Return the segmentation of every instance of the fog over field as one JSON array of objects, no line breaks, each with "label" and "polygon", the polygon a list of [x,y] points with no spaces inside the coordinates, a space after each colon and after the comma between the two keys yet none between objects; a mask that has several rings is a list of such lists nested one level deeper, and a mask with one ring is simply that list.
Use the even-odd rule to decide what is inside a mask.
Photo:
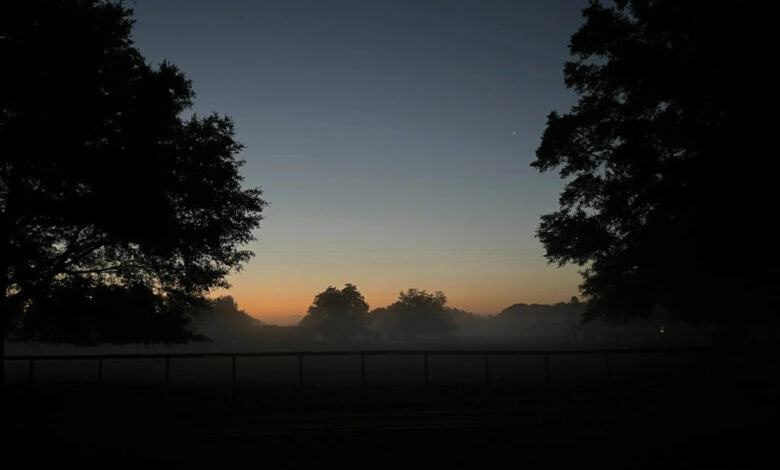
[{"label": "fog over field", "polygon": [[697,2],[686,0],[6,0],[0,10],[0,420],[3,469],[19,461],[32,468],[107,466],[306,469],[600,469],[764,468],[777,458],[780,385],[780,262],[776,157],[777,17],[769,2]]},{"label": "fog over field", "polygon": [[[166,342],[115,344],[76,344],[53,341],[8,342],[8,353],[31,353],[90,352],[95,353],[148,352],[241,352],[283,350],[361,350],[402,348],[407,349],[456,349],[460,348],[511,349],[567,348],[571,349],[664,347],[710,345],[719,338],[719,330],[707,322],[695,323],[661,315],[615,324],[600,320],[584,322],[585,305],[576,299],[552,305],[528,304],[515,304],[494,315],[479,315],[442,304],[429,311],[399,313],[401,318],[412,316],[405,324],[397,324],[400,320],[388,315],[387,308],[378,308],[361,315],[362,319],[356,324],[339,324],[330,319],[323,324],[309,325],[304,320],[293,326],[281,326],[266,324],[246,314],[230,296],[211,301],[210,305],[192,313],[189,328],[198,335],[196,340],[181,344]],[[749,333],[758,337],[771,335],[771,331],[759,330]]]}]

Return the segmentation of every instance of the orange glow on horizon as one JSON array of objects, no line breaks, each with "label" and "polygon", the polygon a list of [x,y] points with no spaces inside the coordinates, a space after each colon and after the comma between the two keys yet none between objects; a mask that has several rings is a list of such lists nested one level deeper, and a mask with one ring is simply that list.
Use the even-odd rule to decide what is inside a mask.
[{"label": "orange glow on horizon", "polygon": [[549,267],[519,273],[517,269],[500,267],[477,272],[457,272],[433,269],[429,266],[426,272],[418,275],[398,272],[353,272],[335,275],[329,270],[311,270],[305,271],[277,269],[272,272],[245,272],[230,278],[232,288],[213,292],[213,296],[232,295],[242,310],[268,324],[287,325],[296,324],[305,314],[315,295],[329,286],[343,287],[345,283],[355,284],[364,296],[371,309],[387,306],[396,300],[400,291],[413,287],[433,291],[440,290],[448,297],[448,306],[482,314],[496,314],[514,303],[538,303],[549,304],[567,301],[574,295],[578,295],[577,286],[582,280],[574,267],[559,268]]}]

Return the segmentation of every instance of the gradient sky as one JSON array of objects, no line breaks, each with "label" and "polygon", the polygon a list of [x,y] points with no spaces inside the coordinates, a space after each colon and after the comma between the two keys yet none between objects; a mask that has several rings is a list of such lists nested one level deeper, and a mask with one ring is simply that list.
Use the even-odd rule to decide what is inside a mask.
[{"label": "gradient sky", "polygon": [[230,276],[230,293],[248,313],[270,323],[290,324],[302,317],[316,293],[331,285],[356,284],[372,308],[391,304],[400,290],[412,287],[445,292],[450,305],[480,313],[495,313],[516,302],[554,303],[577,295],[578,267],[548,265],[535,234],[540,215],[555,210],[562,184],[556,173],[542,174],[530,167],[549,111],[569,109],[576,97],[563,85],[562,68],[568,57],[568,39],[581,23],[586,0],[534,1],[377,1],[136,0],[135,43],[150,62],[168,60],[181,68],[194,83],[196,114],[221,113],[235,119],[238,140],[245,145],[243,174],[247,186],[260,186],[270,204],[251,250],[256,254],[241,273]]}]

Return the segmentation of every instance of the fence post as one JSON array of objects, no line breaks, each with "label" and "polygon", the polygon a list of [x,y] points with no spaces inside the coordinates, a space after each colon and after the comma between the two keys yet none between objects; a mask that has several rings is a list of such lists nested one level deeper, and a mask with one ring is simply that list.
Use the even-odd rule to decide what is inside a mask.
[{"label": "fence post", "polygon": [[424,352],[424,384],[427,386],[429,383],[429,371],[428,358],[428,354]]},{"label": "fence post", "polygon": [[668,379],[670,374],[669,373],[668,354],[665,348],[664,349],[663,353],[664,367],[664,378]]},{"label": "fence post", "polygon": [[366,385],[365,363],[365,353],[361,351],[361,383],[364,388]]},{"label": "fence post", "polygon": [[301,387],[304,383],[303,378],[303,354],[299,354],[298,357],[299,369],[298,367],[299,384]]},{"label": "fence post", "polygon": [[486,385],[490,385],[490,376],[489,359],[489,355],[486,353],[484,356],[485,376],[485,381]]},{"label": "fence post", "polygon": [[236,356],[234,353],[232,356],[232,384],[235,385],[236,383]]},{"label": "fence post", "polygon": [[544,356],[545,362],[545,370],[547,383],[549,384],[551,383],[550,366],[550,361],[549,354],[545,354]]}]

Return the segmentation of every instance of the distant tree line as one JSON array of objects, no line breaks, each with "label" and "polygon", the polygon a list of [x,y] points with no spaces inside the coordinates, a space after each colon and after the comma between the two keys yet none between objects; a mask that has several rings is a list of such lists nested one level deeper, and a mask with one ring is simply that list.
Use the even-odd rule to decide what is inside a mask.
[{"label": "distant tree line", "polygon": [[192,328],[189,312],[192,308],[192,303],[179,301],[174,296],[162,297],[143,284],[94,286],[87,282],[75,279],[70,282],[57,285],[37,297],[35,301],[28,304],[24,315],[14,327],[12,338],[23,341],[58,342],[85,345],[90,345],[102,342],[122,344],[131,343],[172,343],[206,339]]},{"label": "distant tree line", "polygon": [[386,339],[391,340],[439,339],[452,334],[456,329],[456,324],[450,308],[446,306],[447,298],[440,290],[430,294],[425,290],[411,288],[404,292],[400,292],[398,300],[389,306],[373,310],[370,314],[372,326]]},{"label": "distant tree line", "polygon": [[93,286],[70,285],[57,290],[29,305],[23,320],[15,330],[12,340],[93,345],[100,343],[128,344],[133,343],[177,343],[226,339],[251,335],[252,327],[263,324],[239,308],[232,296],[223,296],[212,299],[204,299],[195,305],[190,302],[175,302],[173,298],[162,298],[143,285],[123,286]]},{"label": "distant tree line", "polygon": [[[338,345],[359,344],[437,344],[455,341],[492,340],[522,341],[522,345],[542,344],[555,347],[584,346],[650,346],[711,344],[721,333],[712,322],[693,322],[668,314],[628,320],[620,323],[600,318],[583,323],[588,304],[576,298],[554,304],[514,304],[494,315],[482,315],[449,306],[444,292],[411,288],[401,292],[392,304],[372,310],[356,286],[348,283],[341,289],[331,286],[316,295],[306,314],[296,326],[266,325],[240,308],[232,296],[224,296],[204,300],[196,306],[161,298],[142,285],[130,287],[105,286],[100,288],[72,286],[29,306],[24,322],[16,330],[18,340],[94,345],[100,343],[147,343],[198,341],[211,341],[249,349],[301,347],[311,343]],[[773,332],[767,331],[754,332],[755,339],[773,339]]]},{"label": "distant tree line", "polygon": [[340,290],[332,286],[315,296],[314,301],[305,317],[300,321],[299,326],[307,331],[313,338],[328,341],[363,340],[399,340],[436,339],[446,336],[455,331],[456,325],[446,306],[446,296],[438,291],[433,293],[413,288],[399,294],[398,300],[391,305],[369,311],[369,307],[364,298],[353,284],[347,284]]},{"label": "distant tree line", "polygon": [[[285,341],[312,341],[331,343],[434,343],[450,340],[485,339],[516,339],[528,344],[538,343],[565,347],[573,345],[586,346],[602,345],[617,346],[644,345],[648,346],[681,345],[701,345],[719,341],[725,332],[712,322],[692,321],[665,312],[640,318],[628,318],[619,323],[611,319],[587,319],[588,304],[573,296],[569,301],[552,304],[514,304],[494,315],[483,315],[447,306],[447,299],[444,293],[411,288],[399,293],[398,300],[390,305],[371,310],[355,285],[347,283],[343,289],[331,287],[316,295],[307,315],[299,322],[297,334],[287,336]],[[756,332],[754,340],[772,336],[767,332]]]}]

